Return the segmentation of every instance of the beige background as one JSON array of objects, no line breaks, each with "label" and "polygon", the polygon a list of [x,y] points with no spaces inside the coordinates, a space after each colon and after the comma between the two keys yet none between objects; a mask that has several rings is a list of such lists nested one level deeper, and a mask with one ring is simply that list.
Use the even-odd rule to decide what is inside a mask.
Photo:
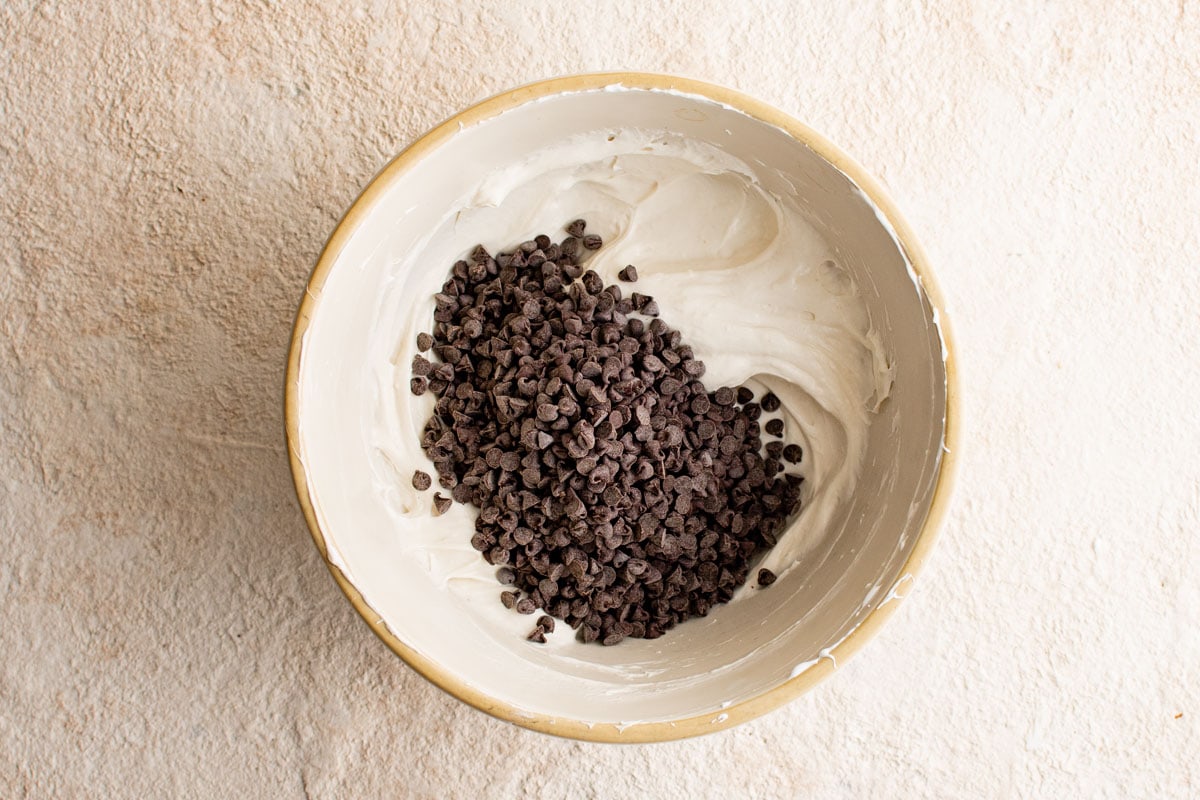
[{"label": "beige background", "polygon": [[[1200,374],[1200,3],[830,3],[813,10],[750,2],[539,4],[465,2],[456,5],[308,2],[8,2],[0,19],[0,797],[823,797],[1196,796],[1200,791]],[[282,376],[292,314],[323,240],[363,183],[414,136],[472,101],[537,77],[605,67],[670,71],[734,86],[795,114],[838,142],[888,185],[926,244],[957,324],[969,443],[950,520],[931,561],[899,615],[830,681],[778,712],[724,734],[669,745],[617,747],[559,741],[494,722],[425,684],[368,632],[318,560],[293,496],[282,434]]]}]

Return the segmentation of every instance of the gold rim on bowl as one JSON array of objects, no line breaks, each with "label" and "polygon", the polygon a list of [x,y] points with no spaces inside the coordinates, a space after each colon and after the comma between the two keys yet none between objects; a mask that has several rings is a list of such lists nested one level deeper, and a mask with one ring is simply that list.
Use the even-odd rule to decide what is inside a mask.
[{"label": "gold rim on bowl", "polygon": [[497,718],[531,730],[580,740],[629,743],[660,742],[690,737],[726,729],[769,712],[809,690],[860,650],[896,610],[902,597],[877,607],[813,667],[757,696],[725,708],[716,721],[710,713],[669,721],[639,723],[628,726],[585,722],[526,712],[479,692],[399,640],[348,579],[329,559],[326,543],[315,514],[298,448],[299,416],[299,368],[302,343],[332,265],[366,214],[411,166],[463,128],[472,126],[534,99],[559,93],[595,90],[614,85],[635,89],[674,91],[704,97],[786,131],[849,177],[886,217],[936,316],[945,350],[946,400],[942,457],[929,511],[900,575],[915,576],[923,566],[947,513],[958,456],[959,406],[954,358],[955,350],[942,297],[925,255],[910,227],[879,183],[830,141],[792,117],[756,99],[724,87],[680,77],[648,73],[616,72],[573,75],[536,82],[493,96],[451,117],[422,136],[388,163],[369,183],[338,223],[318,259],[297,312],[289,351],[285,384],[285,419],[290,466],[298,498],[314,542],[334,578],[360,615],[389,648],[426,679],[458,699]]}]

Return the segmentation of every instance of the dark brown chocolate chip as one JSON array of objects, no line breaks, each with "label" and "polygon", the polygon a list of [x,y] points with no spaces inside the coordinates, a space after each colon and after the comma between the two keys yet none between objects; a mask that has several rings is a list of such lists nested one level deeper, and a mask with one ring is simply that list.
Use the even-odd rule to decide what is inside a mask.
[{"label": "dark brown chocolate chip", "polygon": [[586,221],[582,219],[575,219],[564,228],[570,237],[578,238],[583,236],[586,229]]},{"label": "dark brown chocolate chip", "polygon": [[624,282],[636,282],[638,279],[638,273],[636,267],[633,265],[628,265],[618,272],[618,279]]},{"label": "dark brown chocolate chip", "polygon": [[443,497],[440,493],[435,493],[433,499],[433,503],[435,515],[442,515],[451,507],[452,501],[448,498]]},{"label": "dark brown chocolate chip", "polygon": [[424,377],[413,377],[410,381],[410,390],[413,395],[419,396],[424,395],[429,387],[429,384]]},{"label": "dark brown chocolate chip", "polygon": [[737,389],[737,403],[744,405],[750,402],[754,399],[754,392],[747,387],[742,386]]},{"label": "dark brown chocolate chip", "polygon": [[774,393],[769,392],[761,399],[761,406],[763,410],[769,413],[777,411],[781,406],[781,401]]},{"label": "dark brown chocolate chip", "polygon": [[432,480],[429,474],[420,470],[416,470],[413,475],[412,480],[412,486],[419,491],[425,491],[432,487]]},{"label": "dark brown chocolate chip", "polygon": [[788,444],[783,451],[783,458],[790,463],[799,463],[802,459],[803,452],[801,446],[794,444]]},{"label": "dark brown chocolate chip", "polygon": [[582,237],[582,243],[585,248],[589,250],[598,250],[602,245],[602,239],[599,235],[593,234],[589,234]]},{"label": "dark brown chocolate chip", "polygon": [[782,419],[777,418],[767,421],[764,427],[765,432],[773,436],[782,436],[784,432],[784,424]]},{"label": "dark brown chocolate chip", "polygon": [[776,575],[769,569],[764,568],[759,570],[757,577],[758,584],[762,587],[768,587],[776,581]]}]

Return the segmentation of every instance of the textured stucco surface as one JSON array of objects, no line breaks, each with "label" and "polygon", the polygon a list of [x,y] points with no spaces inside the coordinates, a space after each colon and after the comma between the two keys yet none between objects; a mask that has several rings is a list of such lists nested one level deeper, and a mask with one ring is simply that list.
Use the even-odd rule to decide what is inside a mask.
[{"label": "textured stucco surface", "polygon": [[[720,2],[591,4],[423,4],[288,2],[125,3],[9,1],[0,14],[0,797],[824,797],[1193,796],[1200,794],[1200,371],[1200,3],[864,3],[788,11],[783,3]],[[325,236],[364,182],[415,135],[470,102],[522,82],[561,73],[610,68],[670,71],[735,86],[799,116],[841,144],[888,185],[928,248],[957,325],[968,442],[951,516],[932,559],[901,611],[863,653],[803,699],[732,732],[669,745],[617,747],[566,742],[512,728],[457,703],[410,672],[359,620],[317,558],[292,493],[282,432],[281,385],[292,313]]]}]

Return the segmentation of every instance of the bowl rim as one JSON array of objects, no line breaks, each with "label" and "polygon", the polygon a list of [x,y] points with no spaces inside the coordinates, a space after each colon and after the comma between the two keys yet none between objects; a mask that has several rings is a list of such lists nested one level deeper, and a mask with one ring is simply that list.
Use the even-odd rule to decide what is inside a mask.
[{"label": "bowl rim", "polygon": [[584,741],[626,743],[666,742],[720,731],[763,715],[800,696],[834,672],[868,642],[900,605],[901,594],[877,606],[842,640],[823,653],[817,663],[796,676],[753,697],[714,712],[672,720],[629,724],[595,723],[525,711],[483,693],[400,641],[330,558],[328,549],[309,493],[307,475],[299,453],[299,379],[302,344],[331,268],[358,226],[391,185],[414,164],[460,131],[528,102],[553,94],[598,90],[615,85],[634,90],[666,91],[697,96],[726,106],[785,131],[849,177],[886,218],[931,307],[942,338],[946,387],[943,452],[929,510],[896,584],[919,573],[946,518],[958,463],[960,413],[953,339],[942,296],[924,252],[909,225],[878,181],[824,136],[784,112],[731,88],[673,75],[637,72],[601,72],[562,76],[526,84],[485,99],[439,123],[394,157],[373,177],[339,220],[318,258],[300,302],[291,336],[284,388],[285,424],[289,460],[297,497],[315,545],[340,588],[373,632],[416,672],[452,696],[496,718],[535,731]]}]

